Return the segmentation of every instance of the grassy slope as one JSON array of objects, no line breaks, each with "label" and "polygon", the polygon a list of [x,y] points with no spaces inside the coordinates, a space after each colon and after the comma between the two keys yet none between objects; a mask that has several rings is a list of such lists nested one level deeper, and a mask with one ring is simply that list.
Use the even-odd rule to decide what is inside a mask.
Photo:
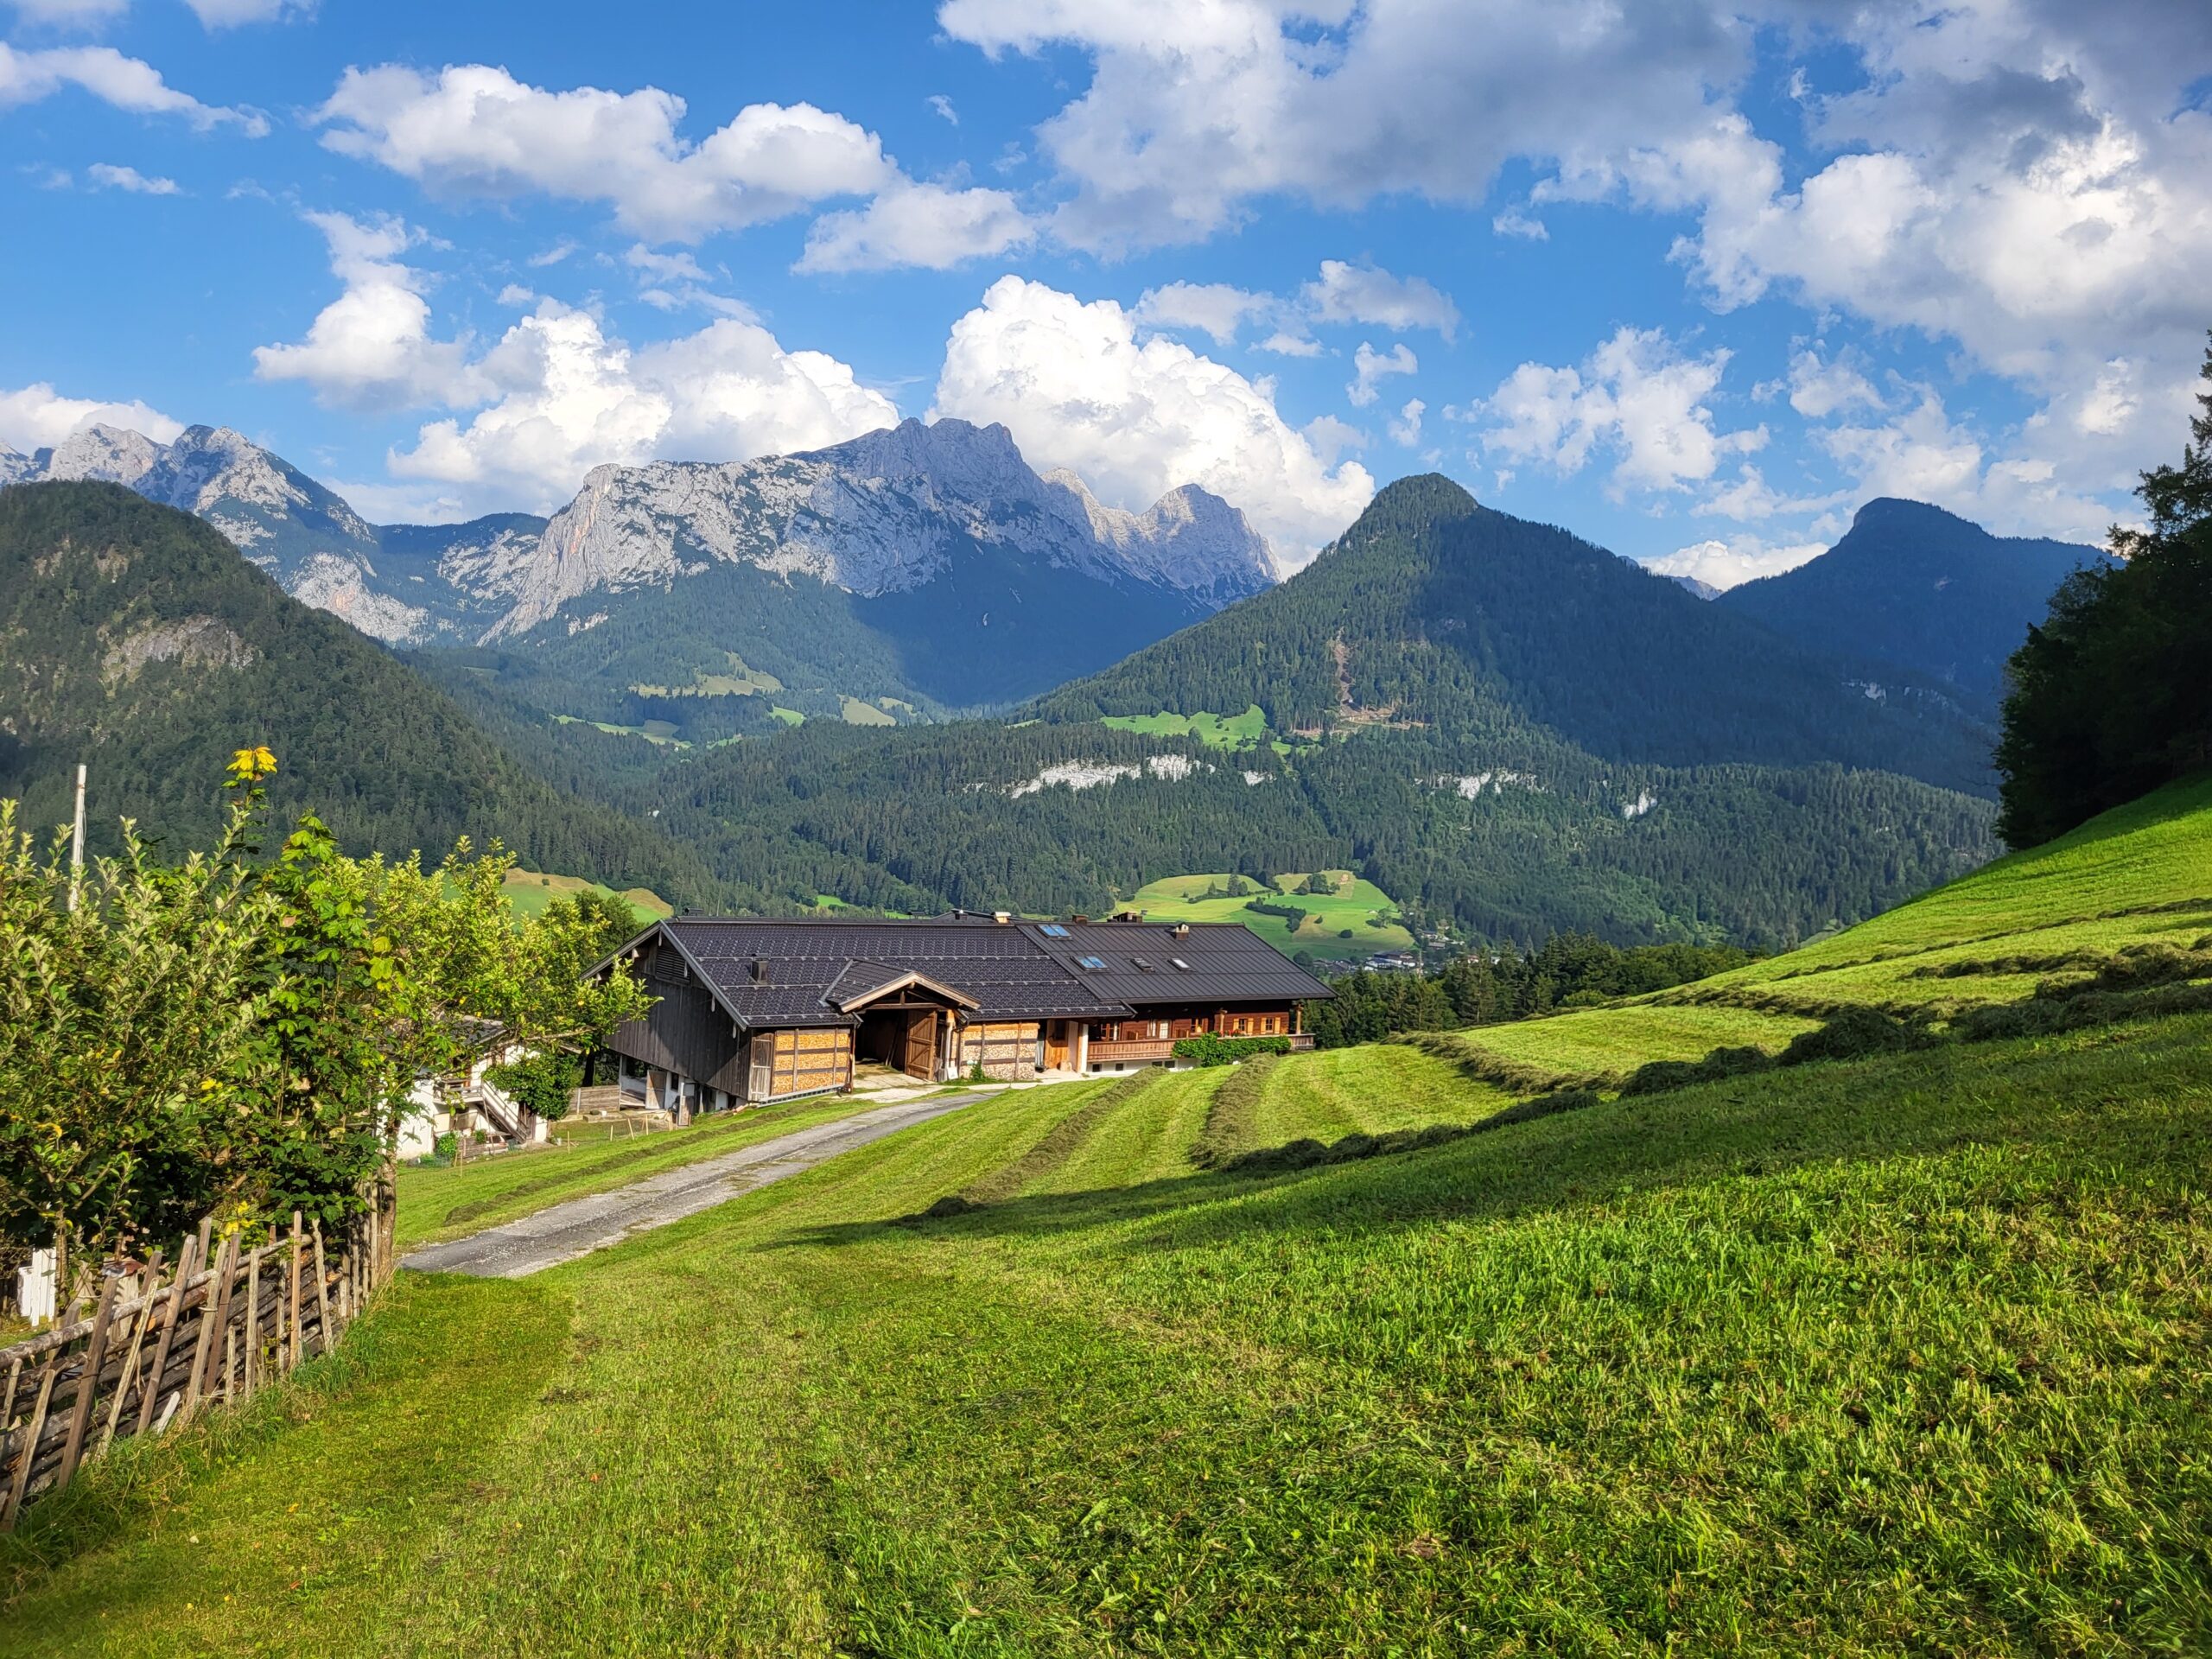
[{"label": "grassy slope", "polygon": [[[1339,890],[1330,895],[1301,894],[1295,891],[1310,873],[1284,874],[1274,878],[1279,901],[1310,912],[1294,934],[1282,918],[1253,913],[1245,908],[1249,897],[1269,898],[1265,893],[1243,898],[1206,899],[1185,897],[1231,880],[1225,873],[1168,876],[1145,885],[1126,902],[1160,920],[1236,921],[1284,952],[1307,948],[1321,954],[1354,952],[1363,956],[1414,948],[1412,935],[1397,920],[1396,902],[1372,882],[1354,878],[1349,871],[1333,871]],[[1338,937],[1345,927],[1354,931],[1349,942]],[[1370,925],[1377,917],[1389,918],[1382,927]]]},{"label": "grassy slope", "polygon": [[1164,710],[1150,715],[1103,717],[1101,723],[1111,728],[1147,734],[1193,736],[1210,747],[1232,751],[1254,747],[1268,735],[1265,715],[1256,703],[1249,705],[1243,713],[1230,717],[1205,711],[1188,715]]},{"label": "grassy slope", "polygon": [[1824,941],[1700,982],[1615,1006],[1458,1034],[1449,1043],[1569,1075],[1620,1072],[1645,1059],[1698,1059],[1715,1046],[1755,1045],[1776,1051],[1834,1005],[1855,1003],[1942,1013],[1977,1002],[2012,1001],[2031,994],[2050,969],[1936,977],[1915,971],[1950,963],[2050,958],[2081,950],[2107,955],[2135,944],[2162,943],[2189,948],[2212,930],[2212,777],[2172,786],[2098,819],[2055,843],[2005,857],[1958,881]]},{"label": "grassy slope", "polygon": [[[1264,1081],[1249,1114],[1255,1143],[1484,1116],[1506,1099],[1407,1046],[1292,1057],[1266,1071],[1190,1072],[1113,1098],[1104,1084],[1002,1094],[683,1224],[522,1284],[406,1283],[339,1362],[252,1414],[100,1467],[0,1548],[0,1653],[293,1650],[304,1622],[332,1653],[1181,1654],[1554,1651],[2185,1653],[2211,1646],[2212,1016],[2192,1017],[1770,1072],[1502,1127],[1421,1152],[1271,1176],[1197,1173],[1189,1154],[1223,1089]],[[2182,791],[2083,842],[2015,861],[1860,934],[1762,967],[1755,989],[1876,957],[2100,925],[2094,912],[2201,899],[2203,796]],[[1632,1007],[1529,1027],[1691,1050],[1744,1010],[1726,1004]],[[912,1219],[958,1192],[990,1202],[945,1221]]]},{"label": "grassy slope", "polygon": [[[0,1652],[140,1652],[181,1622],[201,1638],[156,1650],[282,1651],[308,1618],[328,1652],[880,1654],[1621,1651],[2196,1651],[2212,1637],[2206,1557],[2212,1197],[2206,1192],[2212,1018],[1813,1068],[1520,1124],[1429,1152],[1267,1179],[1181,1175],[1166,1146],[1191,1134],[1211,1077],[1177,1078],[1141,1093],[1026,1194],[950,1222],[887,1225],[1024,1156],[1088,1090],[1003,1095],[704,1216],[524,1285],[409,1284],[373,1323],[357,1386],[334,1388],[234,1460],[187,1454],[135,1486],[102,1471],[6,1548],[14,1582]],[[439,1446],[419,1469],[416,1509],[379,1497],[449,1390],[476,1444],[463,1506]],[[502,1415],[483,1379],[482,1332],[512,1325],[502,1387],[532,1405]],[[219,1591],[239,1596],[226,1643],[183,1608]],[[342,1547],[368,1532],[374,1571]]]}]

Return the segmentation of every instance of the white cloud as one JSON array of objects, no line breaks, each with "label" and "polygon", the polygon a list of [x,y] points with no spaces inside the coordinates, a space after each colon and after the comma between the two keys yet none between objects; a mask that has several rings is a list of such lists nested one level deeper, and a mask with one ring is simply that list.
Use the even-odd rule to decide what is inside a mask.
[{"label": "white cloud", "polygon": [[139,401],[118,402],[62,397],[49,383],[40,382],[13,391],[0,391],[0,442],[24,453],[58,445],[73,433],[96,423],[134,429],[159,442],[171,442],[183,430],[182,423]]},{"label": "white cloud", "polygon": [[2048,535],[2101,545],[2114,515],[2111,508],[2064,484],[2053,463],[2028,454],[1993,455],[1969,429],[1951,421],[1942,400],[1931,388],[1919,387],[1914,408],[1879,426],[1846,426],[1823,429],[1815,435],[1823,448],[1855,480],[1860,498],[1884,495],[1927,501],[1967,517],[1999,534]]},{"label": "white cloud", "polygon": [[865,207],[829,213],[814,222],[795,269],[803,271],[845,271],[910,267],[944,270],[969,259],[995,256],[1030,242],[1034,230],[1010,194],[984,188],[953,188],[936,184],[901,181],[886,187]]},{"label": "white cloud", "polygon": [[533,307],[540,297],[535,291],[522,284],[508,283],[501,289],[497,296],[497,302],[503,306]]},{"label": "white cloud", "polygon": [[678,136],[684,100],[652,86],[626,94],[588,87],[556,92],[523,84],[500,68],[482,65],[448,66],[435,75],[389,65],[347,71],[315,118],[331,149],[370,160],[442,192],[503,198],[531,194],[609,204],[624,228],[657,240],[685,240],[784,217],[832,197],[872,194],[899,181],[876,137],[844,118],[806,104],[747,105],[728,124],[696,143]]},{"label": "white cloud", "polygon": [[1687,576],[1724,590],[1756,578],[1779,574],[1804,563],[1827,550],[1826,545],[1819,542],[1771,544],[1747,534],[1726,540],[1708,539],[1644,562],[1647,568],[1660,575]]},{"label": "white cloud", "polygon": [[1312,358],[1322,355],[1324,349],[1319,343],[1306,334],[1289,329],[1275,331],[1259,344],[1258,349],[1275,354],[1298,358]]},{"label": "white cloud", "polygon": [[1802,497],[1789,497],[1770,486],[1758,467],[1747,461],[1739,467],[1736,482],[1717,488],[1700,500],[1693,510],[1699,516],[1722,517],[1742,522],[1761,522],[1780,516],[1796,516],[1835,507],[1846,499],[1847,492]]},{"label": "white cloud", "polygon": [[1394,442],[1405,448],[1413,448],[1418,446],[1421,438],[1423,418],[1427,406],[1421,398],[1410,399],[1402,408],[1398,416],[1388,423],[1387,430]]},{"label": "white cloud", "polygon": [[165,177],[145,175],[129,166],[95,162],[86,169],[88,177],[96,188],[111,188],[133,193],[162,195],[180,194],[180,188],[175,181]]},{"label": "white cloud", "polygon": [[547,268],[562,263],[579,251],[580,245],[569,238],[562,238],[554,245],[528,257],[526,263],[533,269]]},{"label": "white cloud", "polygon": [[1837,413],[1859,407],[1880,408],[1885,400],[1866,378],[1849,365],[1840,362],[1824,362],[1815,349],[1802,349],[1792,354],[1789,370],[1789,405],[1800,414],[1812,419],[1825,419]]},{"label": "white cloud", "polygon": [[568,499],[589,468],[604,463],[637,464],[653,458],[732,460],[820,447],[897,423],[898,410],[883,395],[858,385],[848,365],[818,352],[786,350],[759,324],[734,318],[719,320],[699,332],[635,350],[607,335],[596,317],[549,300],[512,327],[474,367],[493,393],[490,404],[466,423],[448,418],[423,427],[415,447],[389,458],[395,475],[438,483],[476,512],[520,499],[544,510]]},{"label": "white cloud", "polygon": [[1548,227],[1542,220],[1529,214],[1519,207],[1511,207],[1493,217],[1492,230],[1497,234],[1537,241],[1549,241]]},{"label": "white cloud", "polygon": [[57,29],[96,30],[128,12],[131,0],[10,0],[12,9],[24,24]]},{"label": "white cloud", "polygon": [[1454,337],[1460,316],[1453,301],[1422,277],[1402,278],[1371,265],[1355,266],[1338,260],[1324,260],[1318,280],[1305,284],[1300,296],[1307,315],[1318,321],[1359,323],[1386,327],[1401,333],[1414,328],[1433,329],[1448,341]]},{"label": "white cloud", "polygon": [[343,292],[318,315],[301,343],[258,346],[253,353],[259,379],[305,381],[326,404],[365,409],[469,404],[483,391],[467,357],[467,343],[433,339],[424,276],[398,258],[418,238],[397,219],[358,219],[336,212],[306,214],[328,243],[332,268],[343,283]]},{"label": "white cloud", "polygon": [[185,0],[205,29],[216,29],[313,15],[315,0]]},{"label": "white cloud", "polygon": [[1006,423],[1033,466],[1072,467],[1109,504],[1141,509],[1172,487],[1195,482],[1246,511],[1287,566],[1298,564],[1349,524],[1373,495],[1372,478],[1355,461],[1331,467],[1305,436],[1285,423],[1263,388],[1162,334],[1139,340],[1135,318],[1115,301],[1084,302],[1047,286],[1009,275],[993,284],[980,304],[953,324],[932,413]]},{"label": "white cloud", "polygon": [[1360,429],[1332,416],[1324,414],[1311,421],[1301,429],[1325,467],[1335,467],[1340,455],[1348,451],[1357,452],[1366,450],[1370,442],[1368,435]]},{"label": "white cloud", "polygon": [[925,101],[930,109],[950,124],[957,127],[959,124],[958,113],[951,99],[946,94],[931,94]]},{"label": "white cloud", "polygon": [[1271,295],[1248,291],[1226,283],[1195,283],[1179,281],[1145,290],[1130,314],[1140,325],[1153,328],[1193,328],[1205,332],[1220,346],[1231,345],[1247,319],[1270,312],[1277,303]]},{"label": "white cloud", "polygon": [[0,108],[41,100],[71,86],[131,114],[177,115],[201,131],[232,124],[252,137],[266,135],[267,119],[256,111],[207,105],[168,86],[159,73],[146,63],[105,47],[72,47],[25,51],[0,41]]},{"label": "white cloud", "polygon": [[1577,368],[1523,363],[1482,406],[1493,423],[1481,435],[1484,450],[1518,461],[1541,461],[1564,474],[1580,471],[1601,446],[1618,457],[1611,476],[1614,489],[1672,490],[1711,478],[1724,455],[1755,452],[1767,442],[1765,428],[1719,433],[1707,399],[1718,386],[1731,354],[1723,348],[1698,358],[1684,356],[1661,333],[1622,327]]},{"label": "white cloud", "polygon": [[1363,341],[1354,353],[1355,379],[1346,386],[1347,399],[1356,407],[1366,407],[1376,402],[1378,383],[1389,376],[1416,373],[1419,365],[1414,353],[1402,342],[1395,343],[1388,353],[1377,353],[1370,343]]}]

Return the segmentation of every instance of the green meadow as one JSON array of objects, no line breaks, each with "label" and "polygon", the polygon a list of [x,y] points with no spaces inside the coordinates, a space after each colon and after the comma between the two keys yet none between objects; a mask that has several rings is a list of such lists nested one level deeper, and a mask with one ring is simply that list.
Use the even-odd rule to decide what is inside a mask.
[{"label": "green meadow", "polygon": [[[1002,1092],[673,1226],[521,1282],[403,1276],[344,1347],[237,1415],[111,1456],[0,1543],[0,1654],[1107,1655],[2191,1655],[2212,1645],[2212,1013],[2188,1013],[1768,1071],[1531,1116],[1520,1092],[1471,1079],[1449,1044],[1386,1044],[1134,1080]],[[2207,792],[2182,790],[1806,951],[1645,1001],[1454,1037],[1511,1045],[1524,1067],[1595,1074],[1810,1028],[1821,982],[1917,986],[1916,966],[2043,959],[2052,938],[2191,946],[2207,932]],[[508,1186],[521,1159],[404,1191],[411,1237],[584,1188]],[[1955,972],[1936,981],[1989,1001],[2018,976]],[[1426,1130],[1410,1150],[1358,1138]]]},{"label": "green meadow", "polygon": [[1152,715],[1103,717],[1102,723],[1110,728],[1146,734],[1194,737],[1209,747],[1231,751],[1255,747],[1268,735],[1264,713],[1257,704],[1251,704],[1241,714],[1228,716],[1205,711],[1189,715],[1163,710]]},{"label": "green meadow", "polygon": [[[1299,893],[1310,873],[1287,874],[1274,877],[1274,892],[1256,891],[1244,897],[1207,899],[1201,897],[1211,887],[1226,887],[1235,879],[1225,874],[1202,874],[1166,877],[1144,885],[1124,903],[1160,921],[1238,922],[1287,954],[1305,949],[1319,956],[1357,958],[1414,948],[1414,938],[1402,924],[1395,902],[1378,887],[1346,871],[1324,872],[1335,887],[1328,894]],[[1294,932],[1286,918],[1254,912],[1246,907],[1253,898],[1308,912]]]},{"label": "green meadow", "polygon": [[525,917],[539,915],[553,899],[588,890],[626,902],[638,917],[640,928],[673,914],[673,907],[649,889],[639,887],[620,892],[581,877],[528,871],[518,868],[510,871],[502,884],[512,909]]}]

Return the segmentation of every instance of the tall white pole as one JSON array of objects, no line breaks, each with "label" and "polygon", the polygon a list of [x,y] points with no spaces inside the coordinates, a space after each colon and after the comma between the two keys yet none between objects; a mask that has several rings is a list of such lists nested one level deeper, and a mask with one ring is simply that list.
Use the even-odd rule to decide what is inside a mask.
[{"label": "tall white pole", "polygon": [[68,899],[68,907],[73,912],[78,906],[83,865],[86,819],[86,766],[80,762],[76,770],[73,828],[72,849],[72,876]]}]

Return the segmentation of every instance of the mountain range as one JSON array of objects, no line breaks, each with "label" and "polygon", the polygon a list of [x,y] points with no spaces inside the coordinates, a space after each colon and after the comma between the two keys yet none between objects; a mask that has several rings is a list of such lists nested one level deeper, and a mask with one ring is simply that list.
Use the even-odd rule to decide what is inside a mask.
[{"label": "mountain range", "polygon": [[[861,707],[893,720],[915,710],[1013,701],[1117,658],[1275,579],[1268,545],[1238,510],[1195,486],[1174,489],[1141,514],[1101,505],[1073,473],[1032,470],[1003,426],[911,421],[828,448],[739,463],[672,462],[596,468],[552,520],[504,513],[453,525],[372,525],[329,489],[231,429],[194,425],[165,445],[136,432],[96,424],[33,456],[0,451],[0,482],[105,480],[206,519],[295,596],[396,647],[496,647],[471,664],[523,690],[552,680],[573,690],[543,711],[601,720],[637,715],[651,686],[703,738],[766,725],[760,711],[712,708],[717,699],[771,687],[806,714]],[[582,652],[561,649],[578,634],[618,624]]]},{"label": "mountain range", "polygon": [[[68,760],[92,753],[114,802],[183,835],[212,811],[213,758],[246,741],[278,747],[298,801],[319,803],[353,845],[397,849],[499,834],[541,862],[690,901],[771,910],[833,901],[908,912],[947,906],[1098,911],[1165,874],[1351,868],[1379,883],[1433,932],[1524,942],[1569,927],[1616,938],[1782,943],[1879,908],[1990,855],[1992,663],[2040,612],[2044,576],[2091,551],[2006,542],[1916,504],[1872,502],[1835,551],[1745,598],[1708,600],[1560,530],[1493,511],[1438,476],[1395,483],[1306,569],[1282,582],[1241,515],[1201,492],[1179,491],[1141,516],[1101,508],[1072,478],[1029,469],[1001,429],[912,423],[806,456],[601,469],[551,522],[514,515],[449,527],[368,526],[336,496],[233,434],[198,427],[168,446],[103,429],[36,457],[0,458],[14,476],[113,474],[131,486],[54,480],[1,493],[0,599],[11,707],[0,722],[0,787],[52,812]],[[383,650],[301,601],[353,617],[432,616],[427,641]]]}]

